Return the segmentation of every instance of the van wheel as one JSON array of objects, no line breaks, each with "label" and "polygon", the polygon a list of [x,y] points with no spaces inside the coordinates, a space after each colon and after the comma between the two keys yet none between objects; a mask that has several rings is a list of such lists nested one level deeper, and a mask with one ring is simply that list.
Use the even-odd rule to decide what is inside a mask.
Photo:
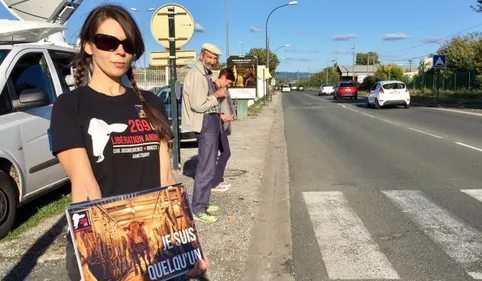
[{"label": "van wheel", "polygon": [[409,104],[405,104],[404,107],[405,108],[407,109],[411,107],[410,106]]},{"label": "van wheel", "polygon": [[7,176],[4,172],[0,170],[0,239],[5,237],[10,231],[15,219],[17,207],[17,202],[18,200],[14,191],[14,186],[10,177]]}]

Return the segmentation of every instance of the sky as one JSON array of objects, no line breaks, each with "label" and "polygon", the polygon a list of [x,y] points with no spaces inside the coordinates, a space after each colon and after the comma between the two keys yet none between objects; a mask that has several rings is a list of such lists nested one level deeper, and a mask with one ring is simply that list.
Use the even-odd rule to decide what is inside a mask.
[{"label": "sky", "polygon": [[[376,51],[381,57],[382,64],[392,62],[408,66],[408,60],[413,59],[414,63],[418,63],[420,57],[436,52],[440,41],[455,35],[482,30],[482,14],[475,13],[469,6],[476,4],[476,0],[299,0],[297,6],[287,6],[276,10],[269,19],[268,30],[271,51],[275,51],[281,62],[276,71],[305,72],[318,72],[338,59],[339,64],[352,65],[352,47],[357,52]],[[105,1],[104,2],[119,4],[129,9],[134,7],[142,11],[152,7],[156,10],[167,3],[177,3],[185,7],[192,15],[196,24],[196,30],[190,42],[181,49],[198,51],[204,42],[214,43],[223,53],[220,60],[225,62],[227,53],[226,34],[226,3],[228,3],[229,41],[229,55],[237,55],[248,52],[252,48],[265,48],[265,34],[266,20],[271,11],[277,7],[288,3],[289,0],[188,0],[169,1],[149,0],[136,1],[129,0]],[[97,0],[84,0],[67,24],[66,41],[75,42],[82,24],[90,10],[103,2]],[[166,50],[154,40],[150,29],[150,22],[154,12],[132,12],[144,35],[147,52]],[[0,19],[15,19],[4,7],[0,5]],[[143,67],[143,57],[137,64]],[[291,47],[279,48],[287,44]]]}]

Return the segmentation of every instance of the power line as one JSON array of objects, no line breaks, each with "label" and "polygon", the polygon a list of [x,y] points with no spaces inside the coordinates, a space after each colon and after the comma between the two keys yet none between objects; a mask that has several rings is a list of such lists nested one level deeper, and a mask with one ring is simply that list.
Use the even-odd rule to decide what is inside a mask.
[{"label": "power line", "polygon": [[[423,46],[428,45],[435,44],[439,44],[439,42],[427,42],[429,43],[425,43],[417,45],[402,49],[390,52],[384,52],[385,54],[389,54],[409,50]],[[442,38],[439,39],[441,40],[448,39],[448,38],[456,36],[466,31],[482,26],[482,23],[479,24],[471,27],[470,27],[453,34],[447,36]]]}]

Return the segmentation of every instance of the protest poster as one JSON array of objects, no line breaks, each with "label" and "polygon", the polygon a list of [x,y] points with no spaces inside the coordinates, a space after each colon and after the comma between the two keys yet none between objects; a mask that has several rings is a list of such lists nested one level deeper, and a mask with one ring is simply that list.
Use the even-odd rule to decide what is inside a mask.
[{"label": "protest poster", "polygon": [[189,272],[193,267],[196,261],[202,257],[202,252],[192,213],[187,191],[183,184],[178,184],[167,188],[157,188],[140,192],[70,205],[66,211],[69,228],[82,277],[86,281],[97,280],[142,281],[146,280],[155,281],[169,280]]}]

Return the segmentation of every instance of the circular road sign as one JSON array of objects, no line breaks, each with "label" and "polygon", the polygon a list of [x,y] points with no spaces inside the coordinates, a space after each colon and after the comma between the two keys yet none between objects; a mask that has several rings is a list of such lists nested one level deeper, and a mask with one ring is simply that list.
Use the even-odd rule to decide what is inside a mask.
[{"label": "circular road sign", "polygon": [[169,7],[174,7],[175,19],[174,17],[175,25],[175,44],[176,48],[180,48],[186,45],[191,39],[194,33],[195,27],[194,19],[188,10],[182,6],[178,4],[165,4],[158,9],[154,14],[151,20],[150,29],[151,27],[151,32],[155,40],[162,46],[168,49],[169,47],[169,33],[168,10]]}]

